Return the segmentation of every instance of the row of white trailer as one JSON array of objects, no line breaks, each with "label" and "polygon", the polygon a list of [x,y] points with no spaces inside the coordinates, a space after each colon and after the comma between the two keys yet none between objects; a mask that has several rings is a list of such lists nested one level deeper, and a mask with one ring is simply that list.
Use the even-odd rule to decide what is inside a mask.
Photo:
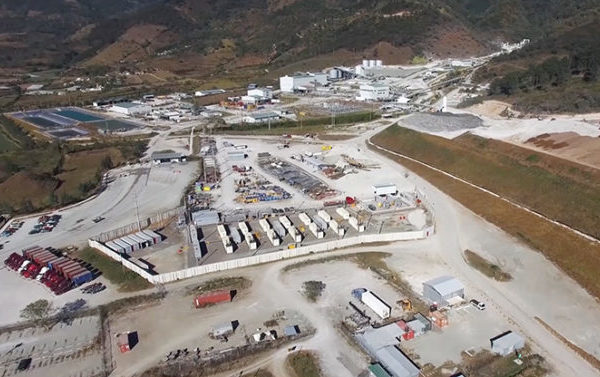
[{"label": "row of white trailer", "polygon": [[230,254],[234,252],[234,244],[239,245],[245,240],[250,250],[257,250],[257,243],[255,238],[248,227],[246,222],[238,222],[238,228],[232,227],[231,226],[229,235],[224,225],[220,224],[217,227],[217,231],[219,234],[227,254]]},{"label": "row of white trailer", "polygon": [[359,232],[364,232],[365,228],[364,224],[360,223],[357,218],[353,216],[344,208],[340,208],[342,207],[336,209],[336,213],[341,216],[344,220],[347,220],[352,227]]},{"label": "row of white trailer", "polygon": [[162,241],[162,236],[151,230],[148,229],[124,236],[107,242],[104,244],[110,249],[121,254],[129,254],[134,251],[155,245]]}]

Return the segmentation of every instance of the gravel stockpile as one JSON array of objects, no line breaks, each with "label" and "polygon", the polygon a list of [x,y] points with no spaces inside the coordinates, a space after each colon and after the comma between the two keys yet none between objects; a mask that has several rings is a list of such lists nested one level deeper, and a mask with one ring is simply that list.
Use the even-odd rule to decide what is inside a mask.
[{"label": "gravel stockpile", "polygon": [[483,126],[483,120],[477,117],[469,114],[434,113],[415,113],[403,119],[402,123],[418,130],[431,133],[442,132],[448,132],[464,130],[476,128]]}]

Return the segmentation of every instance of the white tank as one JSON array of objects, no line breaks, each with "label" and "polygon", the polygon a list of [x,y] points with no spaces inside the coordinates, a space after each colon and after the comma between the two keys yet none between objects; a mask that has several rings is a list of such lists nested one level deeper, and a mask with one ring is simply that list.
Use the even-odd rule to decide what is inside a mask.
[{"label": "white tank", "polygon": [[369,67],[375,67],[376,63],[376,61],[374,60],[369,60]]},{"label": "white tank", "polygon": [[383,66],[382,60],[376,60],[376,66],[379,67]]},{"label": "white tank", "polygon": [[369,67],[369,60],[364,59],[362,62],[362,66],[365,67]]}]

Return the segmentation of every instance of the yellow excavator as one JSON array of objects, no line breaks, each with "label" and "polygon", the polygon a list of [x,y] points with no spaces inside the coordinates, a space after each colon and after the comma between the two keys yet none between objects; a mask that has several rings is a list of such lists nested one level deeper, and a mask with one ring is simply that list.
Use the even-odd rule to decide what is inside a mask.
[{"label": "yellow excavator", "polygon": [[412,303],[409,299],[403,299],[397,302],[402,306],[403,311],[412,311],[413,308]]}]

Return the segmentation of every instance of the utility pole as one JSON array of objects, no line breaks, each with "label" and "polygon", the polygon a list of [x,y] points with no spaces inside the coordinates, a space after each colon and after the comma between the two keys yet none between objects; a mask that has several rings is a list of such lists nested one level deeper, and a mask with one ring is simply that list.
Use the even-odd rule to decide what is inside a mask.
[{"label": "utility pole", "polygon": [[138,231],[141,231],[141,225],[139,215],[138,200],[137,193],[134,194],[135,201],[136,217],[137,219]]}]

